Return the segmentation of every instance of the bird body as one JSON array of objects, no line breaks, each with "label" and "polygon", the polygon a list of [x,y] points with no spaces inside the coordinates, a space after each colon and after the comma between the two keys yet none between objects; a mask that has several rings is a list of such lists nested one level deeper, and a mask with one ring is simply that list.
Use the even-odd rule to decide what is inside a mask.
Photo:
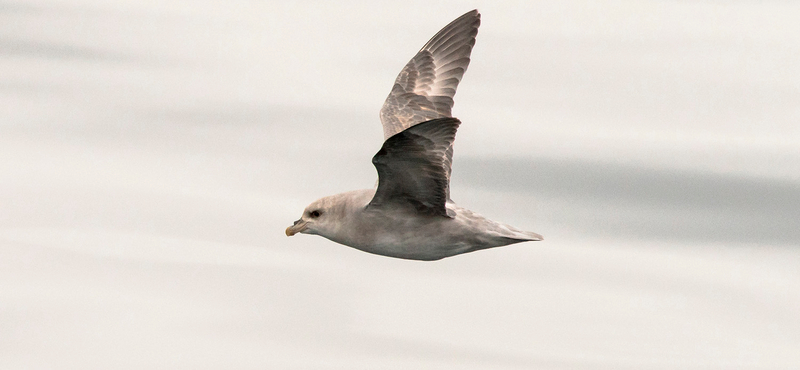
[{"label": "bird body", "polygon": [[480,23],[480,14],[474,10],[456,19],[437,33],[406,65],[396,79],[380,113],[384,131],[384,144],[372,160],[378,172],[379,180],[376,188],[348,192],[322,198],[307,206],[302,217],[285,230],[288,237],[300,233],[315,234],[366,252],[398,258],[421,260],[435,260],[464,253],[521,242],[543,240],[540,235],[487,219],[467,209],[457,206],[450,198],[449,185],[455,135],[461,121],[450,116],[456,89],[469,63],[469,58]]},{"label": "bird body", "polygon": [[[465,208],[460,207],[451,201],[446,203],[446,208],[452,212],[453,217],[445,217],[437,215],[419,215],[415,210],[408,208],[375,209],[368,206],[377,189],[363,189],[338,194],[323,198],[311,204],[305,213],[310,215],[315,210],[324,209],[323,213],[316,217],[319,221],[305,233],[320,235],[332,241],[374,254],[407,259],[426,260],[434,260],[483,249],[542,239],[538,234],[519,230],[511,226],[490,220]],[[305,222],[301,219],[298,224]]]}]

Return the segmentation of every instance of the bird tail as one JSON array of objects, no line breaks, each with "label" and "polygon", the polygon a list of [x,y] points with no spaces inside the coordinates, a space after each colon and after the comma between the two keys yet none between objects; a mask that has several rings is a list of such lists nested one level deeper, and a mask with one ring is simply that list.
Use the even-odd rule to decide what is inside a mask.
[{"label": "bird tail", "polygon": [[529,239],[526,240],[535,241],[541,241],[543,240],[543,236],[539,234],[533,232],[525,231],[521,231],[519,232],[529,238]]},{"label": "bird tail", "polygon": [[502,224],[498,223],[506,231],[502,232],[502,237],[515,240],[519,242],[528,241],[539,241],[543,240],[543,236],[537,233],[526,231],[521,230],[514,227],[506,224]]}]

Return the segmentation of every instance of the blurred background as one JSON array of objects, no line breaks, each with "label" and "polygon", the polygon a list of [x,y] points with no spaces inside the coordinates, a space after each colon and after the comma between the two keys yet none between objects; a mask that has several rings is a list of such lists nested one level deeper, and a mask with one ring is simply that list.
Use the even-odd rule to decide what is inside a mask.
[{"label": "blurred background", "polygon": [[[800,367],[800,25],[800,3],[781,1],[532,1],[518,2],[458,1],[326,2],[320,1],[0,1],[0,368],[15,369],[409,369],[786,369]],[[313,199],[373,185],[377,175],[369,160],[383,142],[378,112],[399,70],[431,36],[452,20],[475,7],[482,12],[482,27],[452,113],[462,120],[453,161],[452,199],[490,218],[543,234],[544,242],[518,244],[425,263],[374,256],[313,236],[284,237],[283,231]]]}]

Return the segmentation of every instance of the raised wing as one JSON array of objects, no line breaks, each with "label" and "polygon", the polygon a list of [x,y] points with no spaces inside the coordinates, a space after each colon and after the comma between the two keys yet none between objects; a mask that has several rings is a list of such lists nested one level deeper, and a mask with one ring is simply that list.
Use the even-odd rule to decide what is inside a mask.
[{"label": "raised wing", "polygon": [[372,161],[378,171],[379,179],[376,193],[367,207],[378,207],[389,206],[403,208],[422,214],[451,217],[444,206],[448,198],[448,166],[445,162],[446,153],[452,146],[460,120],[450,117],[444,117],[420,123],[387,139],[378,153],[373,157]]},{"label": "raised wing", "polygon": [[418,123],[441,117],[450,117],[457,87],[470,62],[470,55],[480,24],[480,15],[477,10],[472,10],[453,21],[441,30],[410,60],[397,77],[395,83],[380,112],[384,133],[384,140]]}]

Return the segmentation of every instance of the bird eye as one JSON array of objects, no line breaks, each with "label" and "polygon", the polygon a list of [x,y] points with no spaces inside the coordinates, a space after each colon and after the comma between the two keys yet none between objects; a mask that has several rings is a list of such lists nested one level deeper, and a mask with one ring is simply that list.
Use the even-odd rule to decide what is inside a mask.
[{"label": "bird eye", "polygon": [[315,210],[311,212],[310,215],[312,218],[316,218],[320,216],[321,213],[317,210]]}]

